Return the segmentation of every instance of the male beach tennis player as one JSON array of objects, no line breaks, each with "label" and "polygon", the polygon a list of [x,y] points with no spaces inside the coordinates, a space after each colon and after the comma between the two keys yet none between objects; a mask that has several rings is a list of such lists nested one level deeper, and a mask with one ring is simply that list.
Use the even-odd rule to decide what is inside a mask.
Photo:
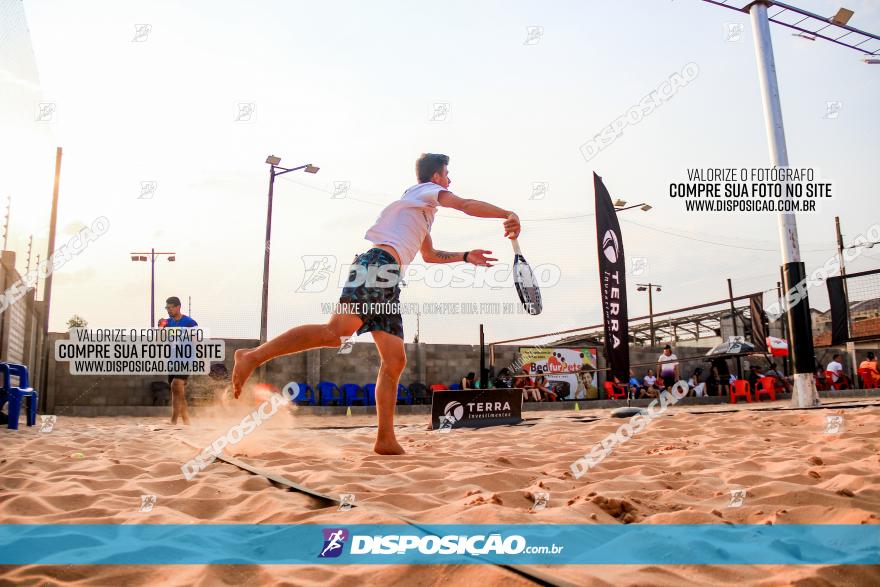
[{"label": "male beach tennis player", "polygon": [[[179,416],[185,425],[190,425],[186,400],[186,385],[189,374],[169,374],[168,379],[171,390],[172,411],[171,424],[176,425]],[[198,326],[195,320],[181,312],[181,300],[176,296],[172,296],[166,299],[166,308],[169,318],[159,321],[159,328],[194,328]]]},{"label": "male beach tennis player", "polygon": [[333,314],[327,324],[314,324],[295,327],[255,348],[236,350],[232,381],[235,398],[239,397],[243,385],[258,366],[276,357],[320,347],[340,347],[343,340],[355,333],[371,332],[380,356],[380,364],[376,385],[376,400],[378,431],[374,449],[378,454],[403,454],[404,450],[396,440],[393,424],[398,382],[406,363],[402,321],[399,309],[400,275],[420,251],[425,263],[442,263],[465,262],[480,266],[491,266],[491,251],[478,249],[462,252],[446,252],[434,248],[430,233],[437,206],[452,208],[474,217],[503,219],[504,236],[515,239],[521,231],[519,218],[515,213],[478,200],[461,198],[449,191],[448,156],[440,154],[422,154],[416,162],[417,184],[406,190],[401,198],[384,208],[375,223],[364,235],[374,246],[356,257],[346,285],[342,291],[339,311]]}]

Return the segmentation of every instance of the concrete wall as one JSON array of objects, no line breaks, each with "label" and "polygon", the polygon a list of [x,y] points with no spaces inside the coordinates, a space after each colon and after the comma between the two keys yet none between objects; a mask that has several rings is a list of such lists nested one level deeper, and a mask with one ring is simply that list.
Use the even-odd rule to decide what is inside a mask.
[{"label": "concrete wall", "polygon": [[[13,303],[0,314],[0,360],[24,365],[29,368],[31,386],[38,390],[44,387],[41,379],[43,336],[44,303],[35,301],[35,292],[32,288],[22,297]],[[0,255],[0,293],[8,292],[12,302],[16,297],[21,276],[15,268],[15,253],[11,251],[3,251]]]},{"label": "concrete wall", "polygon": [[[54,349],[51,354],[47,389],[49,414],[66,406],[152,406],[155,398],[150,383],[167,381],[167,376],[106,375],[102,376],[71,375],[68,362],[54,362]],[[309,383],[314,389],[320,381],[328,380],[338,384],[353,383],[360,385],[375,383],[380,360],[376,347],[371,343],[354,344],[350,354],[339,354],[337,349],[316,349],[279,358],[266,365],[266,381],[280,388],[292,381]],[[407,343],[406,347],[408,362],[400,381],[405,385],[418,381],[428,385],[436,383],[447,385],[456,382],[469,371],[479,372],[479,346],[465,345],[432,345]],[[220,385],[207,376],[190,377],[187,396],[208,400]],[[258,341],[245,339],[225,339],[225,366],[231,374],[235,350],[255,346]],[[496,348],[496,365],[508,366],[516,357],[517,346],[504,346]],[[66,333],[50,333],[50,344],[53,350],[55,340],[68,337]]]}]

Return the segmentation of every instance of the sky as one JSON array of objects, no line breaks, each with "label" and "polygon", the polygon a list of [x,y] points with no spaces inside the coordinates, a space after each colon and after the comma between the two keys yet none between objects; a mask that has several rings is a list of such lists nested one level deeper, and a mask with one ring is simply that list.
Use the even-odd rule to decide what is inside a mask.
[{"label": "sky", "polygon": [[[764,167],[770,164],[749,16],[696,0],[420,3],[416,2],[85,2],[0,0],[0,49],[8,57],[0,61],[2,151],[0,198],[12,197],[8,248],[16,251],[19,271],[25,270],[28,236],[45,259],[56,146],[64,147],[56,247],[102,216],[110,228],[55,272],[50,327],[57,332],[76,313],[94,327],[148,326],[150,265],[129,260],[133,251],[174,251],[176,261],[156,261],[156,313],[162,316],[165,296],[177,295],[214,337],[258,337],[269,167],[263,162],[270,153],[282,157],[282,165],[317,164],[317,175],[293,171],[275,182],[270,280],[269,335],[302,323],[326,321],[321,304],[338,300],[338,271],[370,245],[362,237],[380,211],[416,182],[413,163],[421,152],[448,153],[452,192],[516,211],[524,222],[520,243],[530,264],[558,267],[559,280],[543,289],[544,310],[539,316],[422,313],[419,339],[431,343],[476,343],[481,321],[491,341],[599,323],[600,315],[592,173],[600,174],[613,197],[654,207],[620,213],[627,257],[644,259],[644,273],[630,277],[630,316],[647,314],[647,300],[633,282],[662,283],[653,305],[659,311],[725,298],[729,276],[737,295],[776,288],[781,260],[775,214],[687,214],[667,193],[693,167]],[[880,65],[865,65],[858,51],[795,37],[789,29],[772,27],[790,164],[815,169],[835,190],[818,213],[797,217],[803,257],[809,273],[836,252],[834,216],[839,216],[846,243],[879,222],[877,187],[880,182]],[[506,263],[513,258],[499,221],[468,218],[454,210],[440,208],[431,233],[436,249],[488,249]],[[698,76],[588,161],[579,148],[688,63],[697,65]],[[505,288],[436,288],[417,281],[403,289],[405,303],[514,303],[518,299],[509,279]],[[335,258],[337,270],[323,292],[297,292],[306,274],[303,255]],[[880,32],[880,1],[848,1],[854,27]],[[880,267],[880,247],[865,251],[846,268],[855,271]],[[816,13],[832,15],[840,5],[822,0],[796,3]],[[825,310],[828,296],[821,286],[810,291],[812,306]],[[35,120],[37,104],[52,104],[51,120]],[[416,333],[416,317],[405,315],[406,342]],[[535,183],[548,186],[543,198],[533,196]],[[742,36],[730,38],[731,25],[742,24]]]}]

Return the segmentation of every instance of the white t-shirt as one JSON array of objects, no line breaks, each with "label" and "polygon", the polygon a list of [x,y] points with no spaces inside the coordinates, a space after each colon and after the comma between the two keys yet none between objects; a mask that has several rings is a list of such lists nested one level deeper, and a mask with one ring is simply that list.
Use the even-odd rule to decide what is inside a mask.
[{"label": "white t-shirt", "polygon": [[648,387],[653,386],[656,381],[656,376],[646,375],[643,379],[644,384]]},{"label": "white t-shirt", "polygon": [[832,371],[834,374],[832,378],[833,382],[837,382],[838,378],[837,373],[842,372],[843,368],[842,364],[836,361],[831,361],[826,368],[827,371]]},{"label": "white t-shirt", "polygon": [[383,244],[392,246],[400,256],[401,266],[401,274],[417,254],[425,237],[430,231],[438,204],[439,192],[447,189],[435,183],[429,182],[413,186],[406,190],[401,198],[384,208],[373,226],[366,233],[364,237],[375,245]]},{"label": "white t-shirt", "polygon": [[668,357],[662,353],[658,359],[658,363],[662,363],[661,364],[660,372],[661,376],[666,375],[673,375],[676,367],[677,367],[677,356],[671,353]]}]

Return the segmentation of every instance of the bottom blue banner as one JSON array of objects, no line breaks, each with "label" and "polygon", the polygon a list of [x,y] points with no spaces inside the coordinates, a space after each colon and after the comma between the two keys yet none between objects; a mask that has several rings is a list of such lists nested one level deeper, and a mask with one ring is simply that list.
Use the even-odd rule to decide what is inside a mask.
[{"label": "bottom blue banner", "polygon": [[880,526],[876,525],[398,525],[360,524],[332,526],[322,525],[61,525],[0,525],[0,564],[363,564],[723,564],[880,564]]}]

